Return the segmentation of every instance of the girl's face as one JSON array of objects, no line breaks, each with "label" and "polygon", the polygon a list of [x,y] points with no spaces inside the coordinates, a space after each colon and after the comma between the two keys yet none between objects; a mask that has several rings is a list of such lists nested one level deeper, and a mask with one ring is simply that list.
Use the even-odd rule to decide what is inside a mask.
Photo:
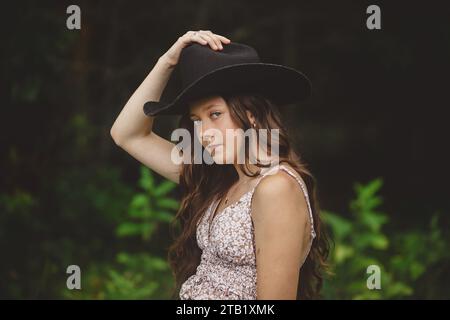
[{"label": "girl's face", "polygon": [[[235,122],[232,118],[228,106],[223,98],[219,96],[212,96],[197,101],[190,106],[190,118],[194,123],[194,129],[205,149],[209,152],[215,163],[220,164],[232,164],[236,163],[238,150],[241,150],[243,142],[243,131]],[[253,117],[248,110],[247,115],[252,122]]]}]

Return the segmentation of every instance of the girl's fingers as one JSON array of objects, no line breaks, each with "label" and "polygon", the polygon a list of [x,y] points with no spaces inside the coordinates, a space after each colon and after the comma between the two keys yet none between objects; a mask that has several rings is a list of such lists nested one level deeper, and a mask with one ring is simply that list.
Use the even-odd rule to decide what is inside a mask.
[{"label": "girl's fingers", "polygon": [[231,40],[225,37],[220,35],[216,35],[222,42],[227,43],[227,44],[231,42]]},{"label": "girl's fingers", "polygon": [[216,42],[213,37],[206,33],[201,33],[201,35],[204,39],[208,41],[209,44],[212,49],[217,50],[219,49],[219,47],[216,43]]},{"label": "girl's fingers", "polygon": [[186,43],[193,41],[197,42],[203,45],[209,44],[210,47],[215,50],[219,50],[223,49],[223,47],[222,43],[227,44],[231,42],[231,40],[221,35],[215,34],[213,33],[209,30],[201,30],[194,32],[195,31],[190,31],[184,36],[187,36]]},{"label": "girl's fingers", "polygon": [[212,38],[213,38],[214,41],[217,47],[217,48],[222,49],[223,49],[222,44],[220,40],[217,35],[213,33],[209,30],[205,31],[206,33],[207,34]]},{"label": "girl's fingers", "polygon": [[198,33],[193,35],[192,34],[191,39],[200,43],[201,44],[205,45],[209,42],[207,41]]},{"label": "girl's fingers", "polygon": [[213,32],[207,31],[208,33],[216,39],[217,39],[221,42],[227,43],[231,42],[231,40],[221,35],[212,33]]}]

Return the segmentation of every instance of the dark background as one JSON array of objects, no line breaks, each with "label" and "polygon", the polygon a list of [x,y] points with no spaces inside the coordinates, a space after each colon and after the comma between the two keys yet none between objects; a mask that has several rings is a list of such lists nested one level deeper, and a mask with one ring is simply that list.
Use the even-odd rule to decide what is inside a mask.
[{"label": "dark background", "polygon": [[[432,214],[440,213],[439,227],[447,234],[449,223],[447,112],[449,105],[450,23],[444,2],[424,1],[290,1],[115,1],[18,1],[2,4],[0,97],[1,103],[0,148],[1,153],[0,272],[0,296],[8,298],[38,298],[61,297],[57,281],[66,281],[63,267],[74,261],[81,265],[111,260],[119,249],[131,251],[141,247],[138,241],[117,239],[113,230],[123,217],[140,175],[140,164],[113,143],[109,131],[120,110],[162,54],[187,30],[207,29],[256,48],[263,61],[288,65],[304,72],[313,82],[313,95],[307,102],[284,109],[283,114],[292,132],[298,149],[317,179],[321,206],[349,218],[348,205],[353,196],[355,182],[366,183],[378,177],[383,178],[383,209],[391,219],[385,227],[391,235],[407,229],[419,229],[428,223]],[[66,7],[71,4],[79,4],[82,14],[82,30],[67,30],[66,25]],[[369,4],[379,4],[382,15],[382,30],[366,29],[366,9]],[[161,116],[155,122],[155,131],[168,139],[178,120],[173,117]],[[178,77],[175,72],[164,95],[168,97],[176,94]],[[145,248],[164,254],[163,248],[156,243]],[[179,199],[178,191],[174,190],[173,197]]]}]

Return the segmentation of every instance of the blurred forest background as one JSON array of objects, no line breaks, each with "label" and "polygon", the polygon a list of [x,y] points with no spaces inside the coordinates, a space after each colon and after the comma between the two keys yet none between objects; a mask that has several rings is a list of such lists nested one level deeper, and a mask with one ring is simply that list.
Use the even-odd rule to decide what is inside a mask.
[{"label": "blurred forest background", "polygon": [[[188,1],[173,0],[133,1],[20,1],[2,3],[0,96],[1,100],[0,157],[0,299],[168,299],[173,279],[165,258],[170,240],[168,223],[178,208],[180,196],[176,186],[144,167],[114,144],[109,131],[120,110],[162,54],[187,30],[209,29],[234,41],[250,44],[257,49],[263,61],[289,65],[306,73],[313,83],[313,97],[301,105],[285,108],[282,113],[294,137],[296,146],[317,179],[324,218],[335,243],[331,257],[335,275],[325,281],[324,299],[355,299],[450,298],[450,259],[447,119],[450,54],[450,23],[442,2],[373,1],[291,1]],[[382,14],[382,31],[366,29],[366,9],[369,4],[379,4]],[[66,267],[72,264],[80,265],[82,272],[82,289],[71,291],[66,288]],[[368,290],[366,267],[371,264],[379,265],[382,271],[382,290]],[[160,116],[155,123],[155,131],[168,139],[177,122],[176,117]],[[68,30],[66,9],[72,3],[81,7],[81,30]],[[169,98],[176,93],[178,76],[175,72],[164,95]]]}]

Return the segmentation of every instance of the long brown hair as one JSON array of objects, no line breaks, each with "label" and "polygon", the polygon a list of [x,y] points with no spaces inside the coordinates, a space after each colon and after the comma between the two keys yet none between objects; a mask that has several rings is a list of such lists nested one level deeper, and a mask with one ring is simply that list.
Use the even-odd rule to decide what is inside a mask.
[{"label": "long brown hair", "polygon": [[[223,197],[227,191],[239,178],[235,168],[232,164],[218,164],[214,163],[210,165],[204,163],[194,164],[192,153],[191,158],[191,164],[183,164],[180,176],[180,186],[182,194],[181,206],[171,224],[172,235],[176,235],[173,244],[169,247],[168,258],[175,280],[175,286],[172,298],[179,299],[179,291],[183,282],[196,272],[196,268],[200,264],[201,250],[198,246],[196,238],[196,228],[198,221],[216,196]],[[319,298],[323,280],[323,273],[327,266],[326,261],[329,250],[329,244],[321,222],[319,205],[317,199],[315,179],[306,167],[291,145],[287,130],[283,125],[278,108],[270,99],[258,94],[238,94],[234,95],[220,94],[227,104],[232,118],[244,131],[252,127],[246,113],[246,109],[254,115],[256,122],[256,129],[267,129],[270,135],[270,129],[279,129],[279,163],[286,162],[299,173],[306,185],[309,195],[313,216],[316,235],[309,253],[301,269],[299,276],[297,299],[312,299]],[[192,139],[194,139],[194,127],[186,112],[180,119],[179,127],[187,129],[191,134]],[[245,164],[240,164],[240,168],[248,176],[257,176],[258,172],[251,174]],[[246,163],[248,163],[248,146],[246,145],[245,155]],[[256,163],[257,167],[265,167],[264,164]],[[267,142],[270,151],[270,138]]]}]

